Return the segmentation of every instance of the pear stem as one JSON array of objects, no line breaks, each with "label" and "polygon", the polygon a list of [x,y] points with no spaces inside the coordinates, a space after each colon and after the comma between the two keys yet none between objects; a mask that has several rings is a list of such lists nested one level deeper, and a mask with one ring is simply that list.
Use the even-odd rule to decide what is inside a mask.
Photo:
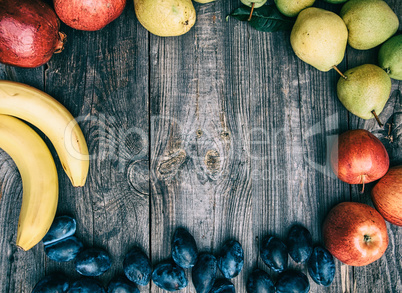
[{"label": "pear stem", "polygon": [[336,65],[333,66],[333,68],[341,75],[342,79],[343,77],[346,81],[347,77],[348,76],[346,76],[338,69]]},{"label": "pear stem", "polygon": [[251,11],[249,16],[248,21],[251,21],[254,9],[255,3],[253,2],[251,7]]},{"label": "pear stem", "polygon": [[362,185],[362,189],[360,193],[363,194],[365,189],[364,175],[361,175]]},{"label": "pear stem", "polygon": [[377,122],[380,127],[383,127],[383,125],[380,120],[375,111],[376,110],[372,110],[371,112],[374,116]]}]

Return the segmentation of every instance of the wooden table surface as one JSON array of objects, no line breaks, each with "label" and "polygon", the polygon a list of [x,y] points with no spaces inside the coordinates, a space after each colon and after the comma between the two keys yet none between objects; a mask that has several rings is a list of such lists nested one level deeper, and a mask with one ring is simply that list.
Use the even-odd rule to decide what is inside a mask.
[{"label": "wooden table surface", "polygon": [[[240,1],[218,1],[207,4],[195,4],[198,20],[189,33],[179,37],[161,38],[148,33],[136,20],[132,0],[128,2],[122,16],[102,30],[94,32],[76,31],[62,24],[62,29],[69,37],[63,53],[54,56],[47,65],[34,69],[22,69],[0,65],[0,79],[19,81],[44,90],[65,105],[77,119],[85,135],[91,155],[90,169],[87,184],[82,188],[73,188],[56,158],[60,180],[58,215],[71,215],[77,219],[77,234],[87,247],[98,246],[109,251],[113,259],[112,269],[99,278],[105,286],[116,275],[122,273],[124,256],[131,247],[139,245],[147,252],[154,264],[169,257],[171,236],[177,227],[184,226],[193,234],[201,251],[217,252],[225,240],[237,239],[245,250],[245,264],[242,273],[233,280],[238,292],[244,293],[247,276],[256,267],[267,270],[274,279],[278,276],[264,265],[259,256],[259,240],[268,234],[274,234],[284,240],[291,225],[300,222],[312,232],[314,243],[322,243],[322,223],[329,210],[338,202],[353,201],[371,204],[370,193],[373,183],[369,183],[363,195],[359,193],[361,186],[351,186],[335,178],[327,161],[329,147],[334,137],[348,129],[365,128],[379,137],[386,147],[393,165],[402,165],[402,83],[393,79],[391,96],[380,118],[387,123],[392,123],[392,142],[387,138],[389,125],[380,128],[374,120],[362,120],[349,113],[337,99],[336,84],[339,77],[335,71],[321,72],[299,60],[293,52],[289,40],[290,32],[264,33],[232,18],[226,21],[225,17],[240,5]],[[58,264],[46,257],[42,242],[27,252],[18,250],[15,243],[22,187],[17,169],[7,154],[0,151],[1,202],[0,207],[0,292],[30,292],[38,280],[51,272],[63,272],[74,280],[79,278],[72,262]],[[388,249],[381,259],[365,267],[350,267],[336,260],[336,278],[328,288],[317,286],[309,277],[312,292],[402,292],[402,228],[387,223],[390,240]],[[378,48],[359,52],[348,46],[346,56],[338,68],[344,70],[366,63],[377,63]],[[386,0],[398,16],[402,27],[402,1]],[[316,6],[339,12],[340,7],[317,0]],[[151,283],[140,292],[164,292]],[[307,273],[306,266],[289,261],[289,266]],[[191,283],[183,292],[196,292]]]}]

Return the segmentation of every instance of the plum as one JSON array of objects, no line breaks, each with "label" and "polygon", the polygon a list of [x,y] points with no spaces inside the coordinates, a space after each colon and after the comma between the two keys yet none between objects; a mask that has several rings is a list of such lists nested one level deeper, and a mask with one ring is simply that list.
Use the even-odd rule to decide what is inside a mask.
[{"label": "plum", "polygon": [[190,268],[194,266],[197,260],[198,251],[195,239],[185,228],[178,227],[175,232],[172,241],[172,257],[176,264],[183,268]]},{"label": "plum", "polygon": [[135,286],[135,284],[131,282],[126,278],[123,276],[118,276],[113,279],[110,282],[108,286],[108,293],[140,293],[139,289]]},{"label": "plum", "polygon": [[106,293],[106,292],[103,286],[96,280],[89,278],[81,278],[73,283],[70,288],[67,292],[70,293]]},{"label": "plum", "polygon": [[243,249],[240,243],[235,240],[228,240],[222,247],[219,254],[218,258],[218,266],[225,278],[230,279],[236,277],[241,271],[243,267],[244,261],[244,254]]},{"label": "plum", "polygon": [[276,272],[281,272],[287,269],[288,265],[288,251],[286,246],[279,238],[272,236],[266,236],[261,243],[260,251],[260,255],[263,262],[271,269]]},{"label": "plum", "polygon": [[316,246],[314,249],[312,254],[308,262],[308,271],[313,281],[320,285],[329,286],[332,282],[334,278],[335,274],[335,264],[334,259],[332,255],[328,250],[321,246]]},{"label": "plum", "polygon": [[38,282],[35,286],[32,291],[32,293],[66,293],[69,288],[69,282],[66,276],[62,274],[58,273],[57,274],[53,274],[46,276]]},{"label": "plum", "polygon": [[198,256],[198,259],[195,265],[192,269],[192,281],[197,293],[209,293],[215,281],[217,272],[217,259],[211,254],[207,253],[203,253]]},{"label": "plum", "polygon": [[128,279],[138,285],[145,286],[148,284],[151,278],[152,270],[151,263],[148,257],[143,250],[139,247],[135,247],[129,251],[126,255],[123,264],[124,273]]},{"label": "plum", "polygon": [[260,269],[255,269],[249,276],[246,285],[246,289],[248,293],[275,293],[276,291],[273,280],[271,278],[268,273]]},{"label": "plum", "polygon": [[287,241],[287,245],[289,254],[296,263],[303,263],[307,261],[311,255],[313,248],[312,237],[309,231],[301,225],[297,224],[292,226],[288,234]]},{"label": "plum", "polygon": [[83,245],[81,241],[74,236],[70,236],[59,241],[52,243],[48,245],[45,245],[44,250],[46,255],[51,259],[58,262],[66,262],[75,259],[78,254],[82,251]]},{"label": "plum", "polygon": [[75,267],[77,272],[85,276],[99,276],[108,270],[111,266],[111,259],[109,255],[105,250],[98,248],[90,248],[85,250],[78,254],[75,260]]},{"label": "plum", "polygon": [[76,220],[68,216],[58,216],[60,217],[55,217],[51,226],[49,230],[42,240],[44,245],[48,245],[52,243],[56,242],[73,235],[76,231]]},{"label": "plum", "polygon": [[310,285],[307,276],[303,273],[299,271],[293,270],[286,270],[279,275],[275,285],[277,293],[307,293],[310,289]]},{"label": "plum", "polygon": [[163,262],[156,265],[156,266],[152,274],[152,280],[158,287],[167,291],[177,291],[187,287],[188,281],[184,269],[180,267],[176,264],[172,262]]},{"label": "plum", "polygon": [[214,284],[210,292],[211,293],[235,293],[235,288],[233,283],[231,283],[228,279],[220,278],[222,279],[217,279],[214,283]]}]

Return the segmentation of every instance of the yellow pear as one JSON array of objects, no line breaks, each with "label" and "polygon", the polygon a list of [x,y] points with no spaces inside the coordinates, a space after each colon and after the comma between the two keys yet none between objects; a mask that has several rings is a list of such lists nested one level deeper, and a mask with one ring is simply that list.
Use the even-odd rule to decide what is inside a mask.
[{"label": "yellow pear", "polygon": [[291,45],[295,53],[300,59],[321,71],[328,71],[332,68],[337,65],[343,60],[346,48],[348,36],[348,32],[345,23],[337,14],[320,8],[311,7],[305,9],[300,12],[292,29],[290,37]]},{"label": "yellow pear", "polygon": [[142,25],[151,33],[160,36],[178,36],[187,33],[195,23],[196,19],[196,13],[191,0],[134,0],[134,7],[137,18]]},{"label": "yellow pear", "polygon": [[314,4],[315,0],[300,0],[296,1],[292,0],[275,0],[275,3],[279,11],[286,16],[290,17],[294,17],[298,15],[300,11],[308,7],[310,7]]},{"label": "yellow pear", "polygon": [[215,1],[216,0],[194,0],[195,2],[202,3],[207,3]]},{"label": "yellow pear", "polygon": [[387,3],[381,0],[350,0],[344,4],[340,12],[340,15],[346,24],[349,32],[348,44],[352,47],[359,50],[365,50],[373,48],[384,42],[394,34],[398,30],[399,24],[398,16],[394,13]]}]

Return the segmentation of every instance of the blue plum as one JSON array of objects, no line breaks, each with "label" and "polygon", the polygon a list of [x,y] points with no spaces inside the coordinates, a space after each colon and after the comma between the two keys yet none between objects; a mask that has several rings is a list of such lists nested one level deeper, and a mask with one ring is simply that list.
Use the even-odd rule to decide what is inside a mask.
[{"label": "blue plum", "polygon": [[307,293],[310,289],[310,285],[307,276],[303,273],[299,271],[293,270],[286,270],[279,275],[275,285],[277,293]]},{"label": "blue plum", "polygon": [[140,247],[135,247],[128,252],[125,257],[123,264],[124,273],[128,279],[138,285],[145,286],[148,284],[151,278],[152,270],[151,264],[149,259]]},{"label": "blue plum", "polygon": [[209,293],[215,281],[217,272],[217,259],[212,254],[206,253],[201,253],[198,257],[198,259],[195,265],[192,269],[192,281],[197,293]]},{"label": "blue plum", "polygon": [[131,282],[126,278],[122,276],[118,276],[111,280],[108,286],[108,293],[140,293],[139,289],[135,286],[135,284]]},{"label": "blue plum", "polygon": [[184,228],[180,227],[176,229],[176,230],[173,236],[172,243],[172,257],[176,264],[183,268],[190,268],[194,266],[197,260],[198,253],[198,249],[194,237]]},{"label": "blue plum", "polygon": [[73,283],[70,288],[68,292],[69,293],[106,293],[106,292],[103,286],[97,281],[93,279],[89,278],[81,278]]},{"label": "blue plum", "polygon": [[111,266],[111,259],[109,255],[105,250],[98,248],[90,248],[85,250],[78,254],[75,260],[75,267],[77,272],[85,276],[99,276],[108,270]]},{"label": "blue plum", "polygon": [[218,258],[218,266],[225,278],[230,279],[236,277],[241,271],[243,267],[244,261],[244,252],[242,247],[240,243],[235,240],[228,240],[222,247],[219,254]]},{"label": "blue plum", "polygon": [[268,273],[264,271],[259,269],[255,269],[249,276],[246,285],[246,289],[248,293],[275,293],[276,291],[273,280],[271,278]]},{"label": "blue plum", "polygon": [[288,265],[288,251],[286,246],[279,238],[272,236],[266,236],[261,243],[260,253],[261,258],[265,264],[275,272],[281,272],[287,269]]},{"label": "blue plum", "polygon": [[163,262],[156,265],[152,274],[152,280],[158,287],[167,291],[177,291],[187,287],[188,283],[187,277],[186,277],[184,269],[172,262]]},{"label": "blue plum", "polygon": [[45,253],[49,258],[55,261],[62,262],[66,262],[75,259],[78,254],[82,251],[83,245],[81,241],[74,236],[70,236],[59,241],[44,246]]},{"label": "blue plum", "polygon": [[76,231],[76,220],[68,216],[59,216],[54,218],[53,222],[49,230],[42,240],[44,245],[48,245],[55,242],[73,235]]},{"label": "blue plum", "polygon": [[311,255],[313,250],[313,246],[312,237],[309,231],[301,225],[297,224],[292,226],[288,234],[287,241],[287,245],[289,254],[296,263],[303,263],[307,261]]},{"label": "blue plum", "polygon": [[328,250],[321,246],[315,247],[311,256],[308,262],[308,271],[313,281],[320,285],[329,286],[332,282],[334,278],[335,274],[335,264],[334,259],[332,255]]},{"label": "blue plum", "polygon": [[235,287],[233,283],[232,283],[227,279],[226,279],[220,278],[222,279],[217,279],[214,283],[214,284],[210,292],[211,293],[235,293]]},{"label": "blue plum", "polygon": [[46,276],[38,282],[35,286],[32,291],[32,293],[66,293],[69,288],[69,282],[66,276],[62,274],[58,273],[57,274],[53,274]]}]

